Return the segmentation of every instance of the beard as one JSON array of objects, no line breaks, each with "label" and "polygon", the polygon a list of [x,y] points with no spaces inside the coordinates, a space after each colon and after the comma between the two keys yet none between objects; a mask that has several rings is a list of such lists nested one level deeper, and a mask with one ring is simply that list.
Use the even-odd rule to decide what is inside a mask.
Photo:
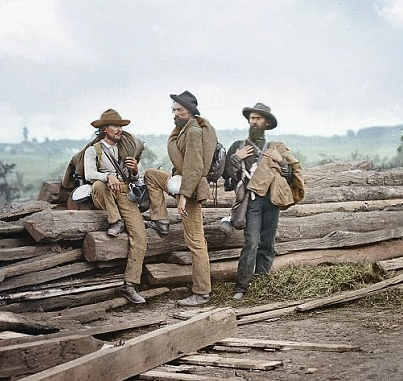
[{"label": "beard", "polygon": [[249,138],[253,141],[261,140],[265,138],[264,137],[265,129],[264,129],[257,127],[250,127],[249,132]]},{"label": "beard", "polygon": [[179,117],[174,117],[174,121],[175,125],[180,127],[183,128],[186,124],[188,121],[189,120],[178,118]]}]

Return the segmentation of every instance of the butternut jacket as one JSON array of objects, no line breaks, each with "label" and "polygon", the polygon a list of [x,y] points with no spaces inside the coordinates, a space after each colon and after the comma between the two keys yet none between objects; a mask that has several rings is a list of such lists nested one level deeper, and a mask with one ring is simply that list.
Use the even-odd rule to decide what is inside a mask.
[{"label": "butternut jacket", "polygon": [[217,142],[217,138],[215,130],[206,119],[197,116],[188,122],[183,128],[175,127],[168,139],[168,154],[173,165],[175,173],[182,175],[182,181],[180,193],[188,197],[195,197],[198,202],[203,203],[208,199],[210,194],[209,187],[206,176],[209,171]]},{"label": "butternut jacket", "polygon": [[[260,196],[270,195],[270,199],[273,204],[278,205],[281,209],[285,209],[297,203],[303,199],[305,193],[302,169],[298,160],[292,156],[288,148],[281,142],[274,141],[269,143],[269,148],[276,149],[292,168],[292,180],[289,185],[285,177],[281,175],[281,168],[279,164],[268,157],[262,156],[257,168],[247,186],[247,188]],[[241,141],[233,143],[227,154],[229,158],[226,164],[226,172],[228,176],[238,180],[240,179],[239,172],[242,164],[234,153],[240,145]],[[257,155],[255,154],[245,160],[246,169],[249,170],[252,164],[257,161]]]},{"label": "butternut jacket", "polygon": [[[97,137],[87,144],[84,149],[79,152],[73,156],[69,163],[62,181],[62,187],[67,188],[74,188],[75,186],[73,178],[73,173],[78,173],[79,175],[84,177],[84,154],[86,149],[91,146],[100,141],[101,137]],[[118,143],[118,150],[123,163],[127,156],[136,158],[139,163],[144,147],[144,142],[140,140],[128,132],[123,130],[122,138]]]}]

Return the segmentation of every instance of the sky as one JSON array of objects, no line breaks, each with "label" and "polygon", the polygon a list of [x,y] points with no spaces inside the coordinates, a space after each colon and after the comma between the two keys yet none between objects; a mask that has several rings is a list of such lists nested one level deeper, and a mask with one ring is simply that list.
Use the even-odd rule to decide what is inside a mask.
[{"label": "sky", "polygon": [[261,102],[270,106],[279,123],[273,134],[342,135],[347,131],[372,126],[390,126],[403,124],[403,0],[106,0],[0,0],[0,143],[9,143],[22,141],[24,125],[29,129],[28,139],[89,139],[95,129],[89,124],[109,108],[117,110],[123,118],[132,120],[127,130],[139,134],[168,134],[173,127],[170,94],[180,94],[187,89],[197,97],[200,111],[218,130],[249,127],[241,109]]}]

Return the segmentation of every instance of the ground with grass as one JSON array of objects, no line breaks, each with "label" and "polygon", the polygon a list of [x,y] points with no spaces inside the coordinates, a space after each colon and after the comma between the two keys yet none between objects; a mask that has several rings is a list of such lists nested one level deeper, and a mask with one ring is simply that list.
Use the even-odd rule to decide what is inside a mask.
[{"label": "ground with grass", "polygon": [[[310,380],[314,381],[333,380],[344,380],[359,381],[378,380],[399,381],[403,380],[403,288],[397,288],[357,301],[308,313],[299,313],[256,323],[239,326],[237,337],[273,340],[281,340],[333,344],[346,344],[360,347],[361,351],[344,353],[307,350],[288,350],[274,351],[252,350],[247,354],[219,352],[220,356],[267,360],[281,360],[284,365],[276,370],[268,371],[249,371],[211,367],[194,367],[189,373],[223,377],[231,377],[238,376],[240,380],[272,380],[277,381]],[[343,291],[361,288],[388,278],[396,274],[383,272],[378,266],[366,264],[347,264],[335,266],[327,266],[311,268],[297,268],[280,271],[254,280],[247,296],[240,303],[231,300],[233,283],[216,283],[213,288],[212,299],[208,306],[224,306],[243,307],[283,300],[297,300],[328,295]],[[114,312],[113,321],[125,321],[138,318],[167,317],[169,325],[180,321],[174,318],[176,313],[193,310],[188,308],[179,308],[176,304],[177,299],[186,296],[186,293],[166,295],[141,306]],[[125,340],[143,334],[148,331],[143,329],[107,338],[112,341]],[[218,353],[209,348],[210,353]]]}]

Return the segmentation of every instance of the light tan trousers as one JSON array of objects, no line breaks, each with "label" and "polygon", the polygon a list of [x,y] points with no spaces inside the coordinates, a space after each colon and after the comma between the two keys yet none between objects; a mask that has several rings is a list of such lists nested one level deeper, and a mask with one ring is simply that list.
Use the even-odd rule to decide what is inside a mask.
[{"label": "light tan trousers", "polygon": [[[186,206],[186,210],[188,214],[188,218],[182,218],[185,242],[192,254],[192,289],[193,293],[202,295],[211,293],[210,267],[207,243],[204,236],[202,212],[201,205],[194,198],[187,198]],[[154,169],[147,169],[144,175],[145,182],[149,191],[150,199],[150,215],[152,220],[164,220],[169,219],[167,211],[165,197],[163,191],[167,192],[167,183],[170,177],[169,173]]]},{"label": "light tan trousers", "polygon": [[101,181],[96,181],[92,186],[92,198],[95,206],[99,209],[106,210],[108,217],[108,221],[111,225],[123,217],[129,237],[129,249],[127,263],[124,276],[125,281],[131,282],[139,285],[141,280],[142,267],[147,245],[146,233],[143,218],[136,204],[130,201],[127,197],[127,184],[122,183],[122,192],[117,194],[111,191],[105,183]]}]

